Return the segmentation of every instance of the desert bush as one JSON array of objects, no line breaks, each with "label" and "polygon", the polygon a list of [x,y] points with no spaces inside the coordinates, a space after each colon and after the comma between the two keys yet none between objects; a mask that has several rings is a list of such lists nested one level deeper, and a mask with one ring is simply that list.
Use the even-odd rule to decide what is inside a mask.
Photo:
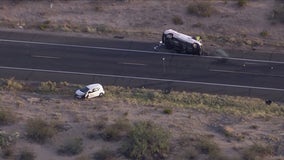
[{"label": "desert bush", "polygon": [[61,155],[70,155],[70,156],[79,154],[80,153],[83,151],[83,142],[81,138],[75,138],[73,139],[69,139],[65,141],[63,145],[61,145],[57,151],[58,154]]},{"label": "desert bush", "polygon": [[250,146],[249,147],[244,149],[243,154],[243,158],[246,160],[254,160],[258,158],[263,159],[264,159],[265,156],[272,155],[273,153],[273,148],[271,146],[267,146],[260,144],[254,144]]},{"label": "desert bush", "polygon": [[4,83],[2,83],[3,88],[9,90],[19,90],[23,89],[24,85],[24,84],[18,81],[13,78],[9,78],[11,79],[4,79]]},{"label": "desert bush", "polygon": [[173,112],[173,110],[171,108],[167,108],[163,110],[163,113],[168,114],[172,114]]},{"label": "desert bush", "polygon": [[17,160],[34,160],[36,157],[35,153],[26,149],[25,149],[21,151],[18,156]]},{"label": "desert bush", "polygon": [[260,36],[265,37],[269,36],[269,35],[268,31],[264,30],[265,31],[260,32]]},{"label": "desert bush", "polygon": [[176,25],[183,25],[184,23],[182,19],[180,19],[182,18],[178,16],[174,16],[172,19],[172,22]]},{"label": "desert bush", "polygon": [[119,140],[126,134],[130,131],[131,126],[128,120],[124,119],[118,119],[114,124],[107,126],[103,129],[103,131],[101,135],[104,140],[111,141],[115,141]]},{"label": "desert bush", "polygon": [[96,160],[114,160],[115,158],[115,152],[111,150],[107,149],[102,149],[98,151],[94,154],[93,159]]},{"label": "desert bush", "polygon": [[43,22],[39,25],[39,29],[41,30],[45,30],[49,28],[51,23],[51,21],[49,20],[47,20]]},{"label": "desert bush", "polygon": [[30,119],[27,121],[26,130],[27,135],[26,133],[27,138],[34,142],[39,143],[45,143],[47,139],[48,139],[54,136],[56,132],[55,128],[51,125],[45,121],[39,118],[33,118],[35,119]]},{"label": "desert bush", "polygon": [[0,126],[2,125],[6,125],[11,124],[15,122],[16,122],[16,118],[15,113],[14,113],[8,109],[6,109],[0,108]]},{"label": "desert bush", "polygon": [[195,135],[187,134],[186,136],[182,136],[178,141],[179,146],[183,148],[185,148],[183,156],[184,158],[182,159],[201,159],[220,160],[227,160],[230,159],[221,154],[221,151],[218,145],[212,140],[212,136],[211,138],[210,135],[203,136],[205,135]]},{"label": "desert bush", "polygon": [[170,138],[169,132],[166,131],[162,128],[150,122],[139,122],[134,125],[122,147],[122,151],[127,157],[135,159],[162,159],[165,153],[169,152],[169,136]]},{"label": "desert bush", "polygon": [[46,82],[41,82],[40,87],[39,85],[39,90],[43,92],[54,92],[58,90],[57,87],[57,86],[56,82],[48,81]]},{"label": "desert bush", "polygon": [[203,154],[216,155],[220,152],[220,149],[217,144],[213,141],[209,139],[207,138],[209,137],[204,136],[206,137],[201,137],[197,139],[196,148],[197,149]]},{"label": "desert bush", "polygon": [[187,8],[187,12],[190,14],[192,14],[203,17],[210,17],[215,11],[216,13],[216,9],[212,6],[210,2],[192,2],[194,3],[190,3]]},{"label": "desert bush", "polygon": [[19,134],[20,133],[16,132],[12,134],[8,133],[4,131],[0,131],[0,151],[4,149],[6,149],[12,145],[16,140],[19,136]]},{"label": "desert bush", "polygon": [[248,4],[248,0],[237,0],[237,3],[239,7],[243,7],[247,5]]}]

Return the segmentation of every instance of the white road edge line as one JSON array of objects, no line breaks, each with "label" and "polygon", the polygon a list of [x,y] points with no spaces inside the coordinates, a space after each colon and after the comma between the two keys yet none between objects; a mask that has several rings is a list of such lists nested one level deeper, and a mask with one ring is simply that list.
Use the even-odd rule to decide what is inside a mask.
[{"label": "white road edge line", "polygon": [[260,76],[264,76],[279,77],[284,77],[284,75],[280,75],[268,74],[259,73],[247,72],[236,71],[226,70],[213,69],[209,69],[209,71],[214,72],[230,73],[239,74],[254,75]]},{"label": "white road edge line", "polygon": [[118,64],[129,65],[142,66],[146,66],[146,64],[138,63],[124,62]]},{"label": "white road edge line", "polygon": [[47,56],[37,55],[32,55],[32,57],[36,58],[40,58],[53,59],[60,59],[60,57]]},{"label": "white road edge line", "polygon": [[[167,55],[184,56],[188,56],[192,57],[197,55],[178,54],[166,52],[147,51],[142,50],[124,49],[118,48],[104,47],[86,46],[81,45],[63,44],[58,43],[42,42],[32,41],[14,40],[4,39],[0,39],[0,42],[4,42],[19,43],[33,44],[42,45],[58,46],[65,47],[85,48],[92,49],[108,50],[117,51],[133,52],[140,53],[162,54]],[[284,64],[284,62],[279,61],[261,60],[251,59],[239,58],[235,58],[229,57],[225,59],[233,60],[244,61],[256,62],[265,63],[280,64]],[[202,56],[205,58],[218,59],[223,58],[225,57],[213,56]]]},{"label": "white road edge line", "polygon": [[84,73],[68,71],[60,71],[52,70],[40,69],[28,68],[10,67],[4,66],[0,66],[0,69],[2,69],[19,70],[30,71],[47,72],[52,73],[73,74],[80,75],[94,76],[109,77],[122,78],[131,79],[148,80],[157,81],[168,82],[172,82],[190,84],[205,85],[214,86],[231,87],[236,88],[255,89],[262,90],[279,91],[284,92],[284,89],[280,88],[259,87],[253,86],[237,85],[227,84],[213,83],[207,82],[189,81],[180,80],[166,79],[156,78],[144,77],[130,76],[118,75],[106,74],[88,73]]}]

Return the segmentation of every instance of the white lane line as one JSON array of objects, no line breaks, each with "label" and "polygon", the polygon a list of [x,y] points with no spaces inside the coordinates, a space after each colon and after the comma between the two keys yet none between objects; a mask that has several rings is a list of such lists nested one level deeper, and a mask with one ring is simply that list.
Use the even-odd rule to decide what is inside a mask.
[{"label": "white lane line", "polygon": [[278,77],[284,77],[284,75],[269,74],[260,73],[248,72],[235,71],[229,70],[225,70],[213,69],[209,69],[209,71],[214,72],[230,73],[237,74],[253,75],[256,76],[263,76]]},{"label": "white lane line", "polygon": [[146,66],[146,64],[138,63],[124,62],[118,64],[121,64],[128,65],[141,66]]},{"label": "white lane line", "polygon": [[[120,51],[132,52],[147,53],[157,53],[157,52],[151,51],[138,50],[126,49],[117,48],[105,47],[86,46],[82,45],[63,44],[59,43],[40,42],[34,41],[26,41],[16,40],[0,39],[0,43],[1,41],[3,42],[20,43],[32,44],[43,45],[55,46],[64,47],[71,47],[78,48],[95,49],[105,50]],[[163,52],[159,52],[160,53],[170,54],[171,53]]]},{"label": "white lane line", "polygon": [[[254,62],[263,63],[278,64],[284,64],[284,62],[280,61],[264,60],[253,59],[239,58],[237,58],[229,57],[224,59],[229,60],[243,61]],[[206,58],[216,59],[218,60],[223,59],[223,57],[217,56],[203,56]]]},{"label": "white lane line", "polygon": [[90,73],[86,73],[67,71],[62,71],[50,70],[40,69],[28,68],[10,67],[4,66],[0,66],[0,69],[2,69],[19,70],[30,71],[47,72],[52,73],[71,74],[81,75],[94,76],[108,77],[117,78],[133,79],[144,80],[160,81],[165,82],[172,82],[179,83],[192,84],[203,85],[216,86],[229,87],[236,88],[255,89],[262,90],[279,91],[284,92],[284,89],[280,88],[261,87],[254,86],[236,85],[228,84],[212,83],[208,82],[190,81],[179,80],[169,79],[154,78],[146,77],[129,76],[121,75],[104,74]]},{"label": "white lane line", "polygon": [[[195,57],[199,57],[201,56],[196,55],[184,54],[171,53],[167,52],[147,51],[143,50],[125,49],[118,48],[104,47],[87,46],[79,45],[66,44],[56,43],[43,42],[31,41],[14,40],[4,39],[0,39],[0,42],[20,43],[33,44],[42,45],[46,45],[64,47],[71,47],[78,48],[95,49],[106,50],[119,51],[130,52],[143,53],[160,54],[169,55],[182,56]],[[284,64],[284,62],[280,61],[261,60],[252,59],[238,58],[233,58],[229,57],[225,59],[243,61],[258,62],[265,63],[280,64]],[[225,57],[213,56],[202,56],[200,57],[206,58],[217,59],[223,58]]]},{"label": "white lane line", "polygon": [[47,56],[37,55],[32,55],[32,57],[36,58],[40,58],[53,59],[60,59],[60,57]]}]

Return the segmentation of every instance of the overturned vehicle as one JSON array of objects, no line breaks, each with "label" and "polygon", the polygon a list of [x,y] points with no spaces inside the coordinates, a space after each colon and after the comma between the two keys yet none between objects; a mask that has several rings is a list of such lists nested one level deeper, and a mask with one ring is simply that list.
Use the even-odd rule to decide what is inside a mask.
[{"label": "overturned vehicle", "polygon": [[203,54],[202,45],[201,40],[199,36],[195,37],[192,37],[176,31],[171,29],[170,29],[163,31],[162,39],[161,43],[168,49],[172,49],[177,51],[177,52],[190,54],[201,55]]}]

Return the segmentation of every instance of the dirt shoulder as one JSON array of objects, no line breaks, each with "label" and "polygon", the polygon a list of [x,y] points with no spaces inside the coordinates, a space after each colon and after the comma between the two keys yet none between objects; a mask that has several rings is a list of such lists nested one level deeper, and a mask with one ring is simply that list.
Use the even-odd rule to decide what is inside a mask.
[{"label": "dirt shoulder", "polygon": [[[6,159],[14,159],[27,153],[36,159],[47,160],[67,159],[82,160],[89,160],[98,154],[108,155],[113,159],[127,159],[121,151],[122,146],[130,135],[127,129],[128,124],[133,125],[139,122],[149,122],[158,126],[170,134],[168,150],[158,159],[216,159],[232,159],[239,160],[253,158],[257,158],[270,160],[283,159],[284,136],[283,115],[283,104],[276,104],[266,105],[263,100],[251,98],[239,97],[220,96],[194,93],[176,92],[165,94],[158,90],[134,89],[110,86],[105,86],[106,93],[104,97],[85,100],[79,100],[72,97],[74,90],[80,86],[66,83],[36,82],[23,84],[11,79],[8,84],[2,83],[0,94],[0,136],[1,140],[7,133],[10,137],[7,151],[1,142],[0,157]],[[66,147],[69,154],[62,154],[58,151],[65,143],[75,139],[80,140],[78,144],[67,143],[70,148]],[[46,134],[51,132],[46,126],[53,126],[56,130],[52,135]],[[37,136],[30,136],[31,132],[28,128],[34,128]],[[43,143],[36,140],[44,139],[43,135],[48,136]],[[162,138],[160,133],[156,140]],[[13,140],[14,135],[19,136]]]},{"label": "dirt shoulder", "polygon": [[[107,37],[112,38],[116,36],[131,40],[151,41],[155,42],[159,41],[163,30],[171,28],[190,35],[201,35],[206,46],[239,49],[254,49],[281,52],[284,46],[284,42],[283,35],[284,31],[283,23],[278,19],[278,14],[282,13],[282,2],[277,0],[273,1],[260,0],[256,1],[249,1],[242,7],[235,1],[225,0],[227,1],[217,0],[203,3],[199,2],[182,0],[172,1],[168,0],[164,1],[157,0],[153,1],[134,0],[118,1],[113,0],[107,1],[93,1],[89,0],[77,1],[62,1],[58,0],[48,1],[15,1],[5,0],[0,2],[0,24],[1,28],[11,28],[23,30],[34,30],[58,32],[64,32],[68,34],[80,33],[94,37]],[[200,4],[200,10],[189,13],[189,6],[196,8],[196,4]],[[204,16],[199,13],[209,13]]]}]

